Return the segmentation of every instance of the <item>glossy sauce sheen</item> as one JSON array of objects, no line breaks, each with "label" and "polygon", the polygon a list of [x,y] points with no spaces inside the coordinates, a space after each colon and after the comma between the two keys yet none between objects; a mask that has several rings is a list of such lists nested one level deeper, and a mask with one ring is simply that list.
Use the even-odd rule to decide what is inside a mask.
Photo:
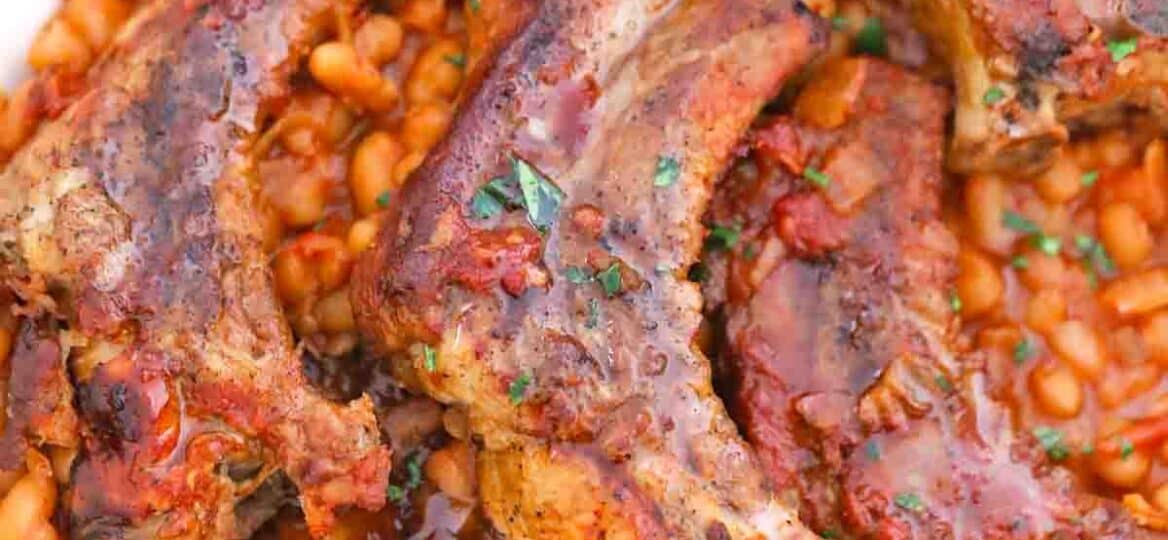
[{"label": "glossy sauce sheen", "polygon": [[[947,93],[894,66],[873,59],[847,59],[826,65],[796,103],[794,116],[773,119],[755,134],[756,161],[732,175],[719,189],[712,216],[716,224],[740,223],[743,237],[728,256],[716,255],[708,298],[724,298],[726,368],[731,382],[730,407],[760,454],[775,485],[787,486],[800,501],[801,518],[826,535],[889,538],[1017,538],[1056,533],[1099,538],[1126,538],[1140,535],[1118,506],[1084,493],[1064,470],[1052,469],[1031,440],[1014,434],[1008,410],[990,399],[980,358],[960,345],[949,296],[955,272],[956,241],[940,221],[943,123],[948,107]],[[818,187],[803,176],[807,166],[826,174],[830,183]],[[838,106],[847,112],[839,118],[823,113]]]},{"label": "glossy sauce sheen", "polygon": [[282,471],[297,487],[311,529],[319,533],[329,528],[336,507],[351,505],[375,509],[383,505],[390,452],[378,440],[376,423],[367,397],[342,406],[323,399],[308,388],[273,291],[255,214],[248,145],[256,138],[269,101],[286,97],[288,80],[324,19],[353,4],[316,0],[158,2],[140,12],[90,75],[89,90],[55,122],[45,125],[0,175],[1,278],[16,287],[29,309],[58,317],[63,331],[47,326],[69,359],[55,368],[68,369],[78,384],[76,403],[83,423],[81,453],[64,500],[71,536],[81,538],[180,536],[218,538],[246,536],[277,508],[263,497]]},{"label": "glossy sauce sheen", "polygon": [[[433,152],[405,189],[402,214],[382,230],[379,241],[359,262],[354,278],[354,305],[367,337],[393,358],[395,373],[414,388],[468,411],[472,430],[482,442],[477,458],[481,500],[492,523],[509,537],[591,538],[598,534],[644,538],[741,538],[806,536],[807,532],[774,498],[711,388],[707,361],[691,344],[699,322],[700,295],[682,276],[702,243],[699,217],[706,205],[712,182],[755,113],[825,37],[809,15],[790,2],[731,0],[710,2],[557,1],[515,4],[515,37],[481,73],[477,91],[467,99],[448,139]],[[527,162],[565,193],[555,223],[541,236],[518,210],[483,220],[471,214],[475,190],[495,176],[510,172],[512,157]],[[601,271],[620,263],[621,290],[609,298],[598,282],[573,283],[563,275],[570,265]],[[681,173],[672,187],[654,187],[655,167],[662,156],[678,160]],[[438,350],[433,372],[425,367],[422,342]]]}]

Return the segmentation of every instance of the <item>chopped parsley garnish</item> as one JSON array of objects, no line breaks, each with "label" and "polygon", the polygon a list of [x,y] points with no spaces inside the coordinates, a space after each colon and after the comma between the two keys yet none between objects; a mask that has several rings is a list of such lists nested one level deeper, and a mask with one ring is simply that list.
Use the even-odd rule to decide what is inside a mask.
[{"label": "chopped parsley garnish", "polygon": [[1094,453],[1095,448],[1092,442],[1088,441],[1088,442],[1083,443],[1080,450],[1081,454],[1086,455],[1090,455]]},{"label": "chopped parsley garnish", "polygon": [[847,18],[841,15],[836,15],[838,16],[834,16],[830,19],[833,30],[842,30],[846,28],[847,24]]},{"label": "chopped parsley garnish", "polygon": [[408,457],[406,464],[407,473],[406,490],[410,490],[415,489],[422,484],[422,456],[421,452],[414,452]]},{"label": "chopped parsley garnish", "polygon": [[949,379],[943,374],[937,374],[934,379],[939,388],[943,391],[947,393],[953,391],[953,386]]},{"label": "chopped parsley garnish", "polygon": [[1074,240],[1076,248],[1079,250],[1082,255],[1086,256],[1095,245],[1095,240],[1089,236],[1081,234],[1075,236]]},{"label": "chopped parsley garnish", "polygon": [[1019,255],[1012,258],[1010,262],[1011,266],[1016,269],[1021,270],[1026,270],[1029,266],[1029,261],[1025,256]]},{"label": "chopped parsley garnish", "polygon": [[592,280],[593,276],[590,270],[586,268],[577,266],[570,266],[564,271],[564,275],[572,284],[582,284]]},{"label": "chopped parsley garnish", "polygon": [[1106,274],[1110,274],[1116,271],[1115,263],[1110,257],[1102,243],[1087,235],[1080,234],[1075,236],[1075,246],[1082,260],[1084,268],[1089,274],[1089,279],[1094,278],[1096,269],[1099,273]]},{"label": "chopped parsley garnish", "polygon": [[545,231],[554,223],[564,196],[563,192],[528,163],[512,156],[511,162],[514,175],[517,179],[521,191],[529,222],[538,230]]},{"label": "chopped parsley garnish", "polygon": [[963,303],[959,295],[955,291],[950,293],[950,306],[953,312],[960,312],[963,306]]},{"label": "chopped parsley garnish", "polygon": [[654,186],[659,187],[667,187],[672,185],[676,182],[680,175],[680,165],[678,161],[672,157],[662,155],[658,157],[653,180]]},{"label": "chopped parsley garnish", "polygon": [[1138,44],[1138,37],[1132,37],[1125,40],[1108,40],[1106,47],[1110,54],[1113,62],[1119,62],[1128,56],[1136,52]]},{"label": "chopped parsley garnish", "polygon": [[993,105],[1001,101],[1005,98],[1005,93],[999,86],[991,86],[983,95],[983,103],[986,105]]},{"label": "chopped parsley garnish", "polygon": [[594,329],[598,327],[599,323],[600,309],[601,309],[599,299],[593,298],[588,301],[588,312],[585,324],[586,329]]},{"label": "chopped parsley garnish", "polygon": [[1022,215],[1012,211],[1008,210],[1003,213],[1002,220],[1003,225],[1013,230],[1026,234],[1037,234],[1041,233],[1041,229],[1034,222]]},{"label": "chopped parsley garnish", "polygon": [[815,168],[809,166],[804,169],[803,177],[813,184],[821,188],[825,188],[829,186],[831,182],[830,177]]},{"label": "chopped parsley garnish", "polygon": [[1021,365],[1033,356],[1034,352],[1033,346],[1029,340],[1024,338],[1016,344],[1013,349],[1013,357],[1015,364]]},{"label": "chopped parsley garnish", "polygon": [[752,243],[748,243],[743,247],[742,252],[742,256],[745,260],[749,261],[754,259],[757,255],[757,250],[756,246]]},{"label": "chopped parsley garnish", "polygon": [[1060,461],[1065,459],[1069,456],[1070,452],[1063,439],[1063,434],[1059,430],[1046,426],[1038,426],[1033,429],[1032,433],[1037,439],[1048,455],[1054,461]]},{"label": "chopped parsley garnish", "polygon": [[596,278],[600,283],[607,296],[612,297],[620,292],[622,284],[620,270],[620,263],[614,262],[606,269],[596,274]]},{"label": "chopped parsley garnish", "polygon": [[821,538],[828,539],[834,539],[838,538],[838,533],[831,529],[827,529],[818,533]]},{"label": "chopped parsley garnish", "polygon": [[390,200],[391,195],[389,191],[385,191],[379,194],[375,200],[376,203],[379,208],[385,208],[389,206]]},{"label": "chopped parsley garnish", "polygon": [[1042,234],[1037,234],[1032,238],[1032,242],[1039,251],[1051,256],[1057,256],[1061,250],[1061,241],[1059,238]]},{"label": "chopped parsley garnish", "polygon": [[427,371],[432,372],[436,370],[437,354],[436,350],[427,344],[423,344],[423,358],[424,366]]},{"label": "chopped parsley garnish", "polygon": [[388,499],[394,502],[398,502],[404,500],[406,495],[406,491],[401,487],[394,484],[389,484],[386,492]]},{"label": "chopped parsley garnish", "polygon": [[885,55],[887,51],[886,37],[884,29],[880,19],[874,17],[870,17],[865,20],[864,24],[855,36],[854,45],[854,50],[859,53],[881,56]]},{"label": "chopped parsley garnish", "polygon": [[518,405],[522,402],[528,388],[532,382],[532,375],[526,371],[520,374],[510,383],[508,391],[510,400],[513,405]]},{"label": "chopped parsley garnish", "polygon": [[727,250],[733,248],[738,242],[741,232],[739,226],[729,227],[719,225],[715,225],[711,230],[705,242],[706,249],[712,251]]},{"label": "chopped parsley garnish", "polygon": [[1134,447],[1131,441],[1126,438],[1121,437],[1119,440],[1120,446],[1120,453],[1121,459],[1125,460],[1129,457],[1134,453]]},{"label": "chopped parsley garnish", "polygon": [[457,54],[445,55],[443,58],[445,61],[461,69],[466,66],[466,58],[464,54]]},{"label": "chopped parsley garnish", "polygon": [[1086,172],[1081,175],[1080,180],[1080,184],[1084,187],[1090,187],[1094,185],[1099,178],[1099,172],[1096,170],[1092,170]]},{"label": "chopped parsley garnish", "polygon": [[481,7],[480,0],[468,0],[468,4],[472,12],[478,12]]},{"label": "chopped parsley garnish", "polygon": [[865,445],[865,453],[868,458],[872,461],[878,461],[881,457],[881,452],[879,446],[875,440],[869,440]]},{"label": "chopped parsley garnish", "polygon": [[914,512],[919,512],[924,510],[924,505],[921,499],[917,494],[909,492],[902,492],[894,496],[894,504],[903,509]]}]

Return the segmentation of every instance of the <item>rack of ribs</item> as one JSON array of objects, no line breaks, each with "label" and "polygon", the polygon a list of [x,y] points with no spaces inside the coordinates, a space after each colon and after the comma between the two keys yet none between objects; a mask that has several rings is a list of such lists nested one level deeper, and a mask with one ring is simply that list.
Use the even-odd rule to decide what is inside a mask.
[{"label": "rack of ribs", "polygon": [[0,441],[0,470],[19,468],[23,447],[48,444],[80,450],[63,502],[72,538],[245,538],[260,521],[242,511],[276,479],[287,477],[299,490],[300,503],[315,534],[327,531],[337,507],[354,505],[376,510],[384,502],[389,463],[368,398],[337,406],[314,393],[305,381],[274,291],[255,210],[250,153],[269,106],[287,95],[290,76],[335,9],[352,9],[355,3],[320,0],[153,2],[128,25],[102,63],[89,73],[86,92],[57,120],[45,125],[0,175],[0,280],[18,295],[25,322],[12,362],[20,395]]},{"label": "rack of ribs", "polygon": [[465,412],[476,447],[480,496],[491,523],[508,538],[790,538],[810,535],[775,497],[711,387],[708,361],[694,345],[702,301],[697,287],[684,279],[703,242],[699,217],[707,206],[712,184],[760,107],[825,43],[826,31],[800,3],[787,0],[646,1],[624,0],[510,2],[509,38],[484,63],[447,139],[439,145],[405,187],[401,212],[384,226],[376,243],[359,261],[353,279],[354,306],[366,339],[390,357],[394,374],[413,388]]},{"label": "rack of ribs", "polygon": [[1035,171],[1047,167],[1057,155],[1055,151],[1075,130],[1119,126],[1132,111],[1151,119],[1168,132],[1168,16],[1162,0],[875,0],[908,9],[916,15],[917,24],[950,65],[956,84],[956,120],[948,165],[962,172],[1000,172]]},{"label": "rack of ribs", "polygon": [[741,229],[734,245],[716,244],[710,263],[709,298],[719,305],[725,333],[721,343],[730,396],[728,406],[758,452],[772,481],[800,501],[800,518],[819,532],[845,537],[907,538],[1136,537],[1136,529],[1120,507],[1084,493],[1065,470],[1051,465],[1034,439],[1014,433],[1007,409],[989,396],[982,364],[957,339],[958,322],[949,299],[955,276],[956,241],[940,220],[944,119],[948,110],[948,93],[899,68],[875,59],[851,58],[828,63],[796,100],[792,114],[774,118],[754,133],[755,159],[736,169],[719,188],[709,218],[721,227]]}]

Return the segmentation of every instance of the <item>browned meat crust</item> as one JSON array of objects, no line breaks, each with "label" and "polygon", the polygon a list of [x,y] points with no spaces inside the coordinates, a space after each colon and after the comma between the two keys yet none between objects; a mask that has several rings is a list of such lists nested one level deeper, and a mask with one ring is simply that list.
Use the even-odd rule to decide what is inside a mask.
[{"label": "browned meat crust", "polygon": [[[743,235],[730,254],[716,262],[715,274],[722,277],[711,297],[725,298],[726,356],[734,386],[730,405],[777,485],[788,487],[801,501],[801,518],[818,530],[855,538],[1024,538],[1054,534],[1059,537],[1126,538],[1139,534],[1121,508],[1083,493],[1064,470],[1050,466],[1032,440],[1014,434],[1007,409],[988,398],[982,366],[956,342],[957,322],[948,302],[955,271],[956,242],[939,219],[942,147],[947,93],[894,66],[872,59],[847,59],[825,67],[796,103],[795,117],[780,117],[756,133],[757,162],[732,175],[715,200],[713,219],[723,227],[738,223]],[[813,185],[819,171],[831,179],[823,188]],[[824,113],[842,109],[843,117]]]},{"label": "browned meat crust", "polygon": [[[61,351],[78,386],[76,404],[82,419],[82,452],[65,499],[72,536],[79,538],[228,538],[246,534],[250,524],[237,524],[233,507],[277,471],[287,475],[297,487],[311,528],[319,534],[330,524],[334,508],[350,504],[375,509],[383,504],[390,452],[381,445],[368,398],[341,407],[318,396],[305,383],[274,293],[254,211],[248,148],[271,101],[286,96],[288,79],[332,9],[352,9],[352,3],[321,0],[214,0],[156,2],[131,22],[103,63],[91,72],[87,92],[57,120],[43,127],[0,176],[0,277],[21,296],[27,309],[54,316],[69,330],[52,335],[27,329],[15,363],[46,366],[48,348]],[[38,435],[33,442],[59,443]]]},{"label": "browned meat crust", "polygon": [[1067,140],[1069,130],[1118,125],[1131,111],[1152,115],[1163,129],[1168,132],[1168,30],[1162,1],[1153,0],[881,0],[910,8],[917,16],[918,26],[931,37],[931,42],[951,64],[957,88],[956,124],[948,165],[963,172],[983,171],[1022,172],[1040,170],[1050,164],[1054,149]]},{"label": "browned meat crust", "polygon": [[[468,411],[472,430],[481,443],[478,459],[482,502],[494,525],[513,538],[738,538],[802,536],[807,531],[774,499],[710,387],[707,361],[691,344],[699,322],[700,295],[683,277],[702,244],[699,217],[709,197],[711,180],[726,163],[738,139],[763,103],[823,43],[825,35],[798,3],[784,0],[728,0],[670,3],[605,0],[514,3],[517,34],[486,67],[446,141],[438,147],[405,189],[402,214],[384,228],[375,247],[358,263],[353,301],[366,336],[392,357],[396,374],[414,388]],[[548,190],[524,198],[528,214],[496,207],[484,220],[475,193],[495,176]],[[558,220],[541,221],[550,206]],[[542,234],[526,220],[548,225]]]}]

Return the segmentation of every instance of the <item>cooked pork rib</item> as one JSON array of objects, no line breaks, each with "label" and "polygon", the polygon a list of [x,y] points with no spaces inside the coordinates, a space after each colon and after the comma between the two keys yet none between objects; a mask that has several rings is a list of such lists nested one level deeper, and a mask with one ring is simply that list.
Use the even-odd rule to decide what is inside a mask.
[{"label": "cooked pork rib", "polygon": [[876,0],[908,7],[917,14],[918,25],[951,65],[957,88],[956,122],[949,163],[955,170],[1012,172],[1040,170],[1056,156],[1053,150],[1068,138],[1068,128],[1117,125],[1131,109],[1152,114],[1161,127],[1168,132],[1168,17],[1160,0]]},{"label": "cooked pork rib", "polygon": [[[383,504],[390,453],[381,445],[368,398],[341,407],[318,396],[306,385],[273,289],[254,208],[249,148],[272,101],[287,96],[289,77],[333,9],[353,9],[353,2],[318,0],[274,0],[255,2],[174,0],[145,7],[89,76],[89,90],[57,120],[44,126],[0,176],[0,278],[23,299],[23,308],[41,317],[56,316],[68,330],[55,331],[52,324],[25,329],[14,361],[18,367],[29,354],[31,369],[46,356],[66,355],[77,390],[76,406],[84,425],[82,451],[65,499],[72,536],[79,538],[232,538],[249,533],[234,518],[235,505],[275,473],[285,473],[297,487],[311,528],[319,534],[330,524],[334,508],[349,504],[375,509]],[[23,429],[32,444],[61,442]],[[5,442],[23,435],[5,433]],[[30,424],[32,417],[8,425]]]},{"label": "cooked pork rib", "polygon": [[691,344],[699,322],[700,292],[683,277],[702,244],[701,215],[715,178],[765,99],[824,42],[825,33],[796,1],[780,0],[654,1],[640,0],[514,2],[514,36],[484,68],[449,137],[438,146],[405,188],[402,213],[383,228],[377,245],[362,257],[354,276],[354,302],[366,336],[392,357],[396,374],[414,388],[465,410],[480,447],[477,462],[483,504],[494,525],[510,538],[776,538],[809,534],[774,497],[710,386],[708,360]]},{"label": "cooked pork rib", "polygon": [[856,538],[1023,538],[1058,532],[1114,539],[1137,534],[1121,509],[1077,490],[1067,471],[1048,465],[1030,437],[1014,435],[1007,409],[989,398],[979,359],[959,347],[949,296],[955,274],[956,242],[939,218],[943,135],[947,93],[896,67],[873,59],[847,59],[825,66],[796,102],[794,117],[779,117],[757,133],[758,166],[737,170],[718,191],[711,216],[721,227],[741,226],[743,234],[731,253],[715,261],[712,298],[725,298],[726,354],[733,389],[730,405],[775,483],[798,493],[803,521],[819,530]]}]

